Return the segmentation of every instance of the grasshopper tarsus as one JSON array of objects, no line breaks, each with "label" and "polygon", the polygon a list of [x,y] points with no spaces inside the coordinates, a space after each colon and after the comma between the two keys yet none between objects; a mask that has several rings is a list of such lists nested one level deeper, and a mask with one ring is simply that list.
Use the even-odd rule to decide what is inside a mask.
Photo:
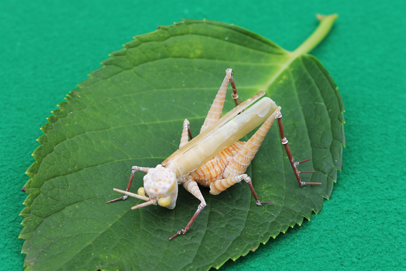
[{"label": "grasshopper tarsus", "polygon": [[183,229],[179,231],[175,234],[169,238],[169,242],[170,241],[173,239],[178,236],[186,233],[186,231],[184,231]]}]

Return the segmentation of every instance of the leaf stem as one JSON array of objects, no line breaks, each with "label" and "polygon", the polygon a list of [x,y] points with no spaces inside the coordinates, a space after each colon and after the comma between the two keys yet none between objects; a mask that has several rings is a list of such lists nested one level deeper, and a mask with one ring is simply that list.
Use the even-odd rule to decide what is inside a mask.
[{"label": "leaf stem", "polygon": [[326,16],[318,14],[316,15],[320,22],[319,25],[316,30],[312,33],[310,37],[306,40],[294,51],[291,53],[297,56],[303,54],[307,54],[321,42],[329,32],[332,27],[335,20],[337,19],[338,15],[334,14]]}]

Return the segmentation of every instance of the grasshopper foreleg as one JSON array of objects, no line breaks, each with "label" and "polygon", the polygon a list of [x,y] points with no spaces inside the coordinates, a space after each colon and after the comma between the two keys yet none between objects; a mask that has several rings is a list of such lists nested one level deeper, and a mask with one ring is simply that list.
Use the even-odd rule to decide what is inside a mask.
[{"label": "grasshopper foreleg", "polygon": [[288,141],[286,137],[285,137],[282,120],[282,114],[279,112],[278,116],[277,116],[281,139],[284,146],[289,159],[290,163],[295,174],[297,180],[300,186],[309,185],[321,185],[321,183],[319,182],[302,182],[299,174],[302,173],[313,173],[316,171],[304,171],[300,172],[297,168],[298,164],[312,160],[311,158],[299,162],[295,162],[288,144]]},{"label": "grasshopper foreleg", "polygon": [[197,184],[193,179],[190,175],[183,184],[184,188],[202,202],[198,206],[197,210],[185,228],[179,231],[171,237],[168,239],[171,240],[177,236],[182,235],[184,235],[188,230],[196,218],[206,205],[206,203],[202,194]]},{"label": "grasshopper foreleg", "polygon": [[[125,191],[128,192],[130,188],[134,175],[135,172],[137,171],[141,171],[147,173],[149,173],[148,172],[150,168],[146,167],[143,167],[133,166],[129,181],[127,187]],[[128,197],[128,195],[123,195],[123,196],[109,201],[106,203],[110,203],[115,202],[121,200],[126,200]]]}]

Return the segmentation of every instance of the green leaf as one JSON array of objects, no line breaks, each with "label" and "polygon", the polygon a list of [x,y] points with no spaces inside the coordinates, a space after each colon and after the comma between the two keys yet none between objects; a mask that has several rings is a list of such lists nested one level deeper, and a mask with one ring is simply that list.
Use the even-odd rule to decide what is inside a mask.
[{"label": "green leaf", "polygon": [[[165,26],[154,32],[136,37],[104,62],[102,68],[91,73],[90,78],[69,94],[42,128],[45,134],[38,139],[40,145],[33,154],[36,161],[28,170],[29,182],[24,186],[28,194],[22,214],[24,228],[19,237],[25,240],[22,251],[27,254],[25,261],[26,270],[176,270],[184,269],[203,270],[220,266],[229,259],[236,259],[288,229],[321,210],[324,198],[329,198],[342,159],[343,131],[343,103],[334,81],[319,61],[306,53],[319,43],[331,28],[335,15],[321,18],[320,26],[308,40],[294,52],[287,52],[265,38],[237,26],[211,21],[186,20],[171,26]],[[171,210],[157,206],[151,206],[135,211],[129,209],[140,201],[133,199],[112,204],[105,202],[118,196],[111,188],[126,188],[132,165],[154,167],[178,148],[183,120],[187,117],[191,122],[192,134],[197,134],[224,76],[225,68],[232,68],[240,97],[244,100],[263,89],[283,108],[285,130],[293,154],[297,161],[312,157],[313,161],[299,166],[301,170],[316,170],[314,174],[303,175],[304,181],[323,182],[320,186],[299,187],[281,143],[277,127],[272,127],[262,147],[248,170],[260,199],[275,204],[257,207],[246,183],[237,184],[219,195],[210,196],[207,188],[201,188],[207,204],[186,235],[168,241],[169,237],[186,226],[200,202],[181,187],[176,208]],[[136,191],[142,184],[142,174],[137,172],[131,191]],[[225,104],[226,111],[234,107],[231,97]]]}]

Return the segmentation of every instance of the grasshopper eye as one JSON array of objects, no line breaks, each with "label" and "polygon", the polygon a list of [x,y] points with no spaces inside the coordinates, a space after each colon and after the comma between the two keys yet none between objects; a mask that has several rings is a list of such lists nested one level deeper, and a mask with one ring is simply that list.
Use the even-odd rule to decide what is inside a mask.
[{"label": "grasshopper eye", "polygon": [[140,187],[137,192],[137,194],[141,196],[146,197],[145,191],[144,187]]},{"label": "grasshopper eye", "polygon": [[171,197],[169,195],[168,197],[162,198],[158,200],[158,204],[163,207],[168,207],[170,205],[171,201]]}]

